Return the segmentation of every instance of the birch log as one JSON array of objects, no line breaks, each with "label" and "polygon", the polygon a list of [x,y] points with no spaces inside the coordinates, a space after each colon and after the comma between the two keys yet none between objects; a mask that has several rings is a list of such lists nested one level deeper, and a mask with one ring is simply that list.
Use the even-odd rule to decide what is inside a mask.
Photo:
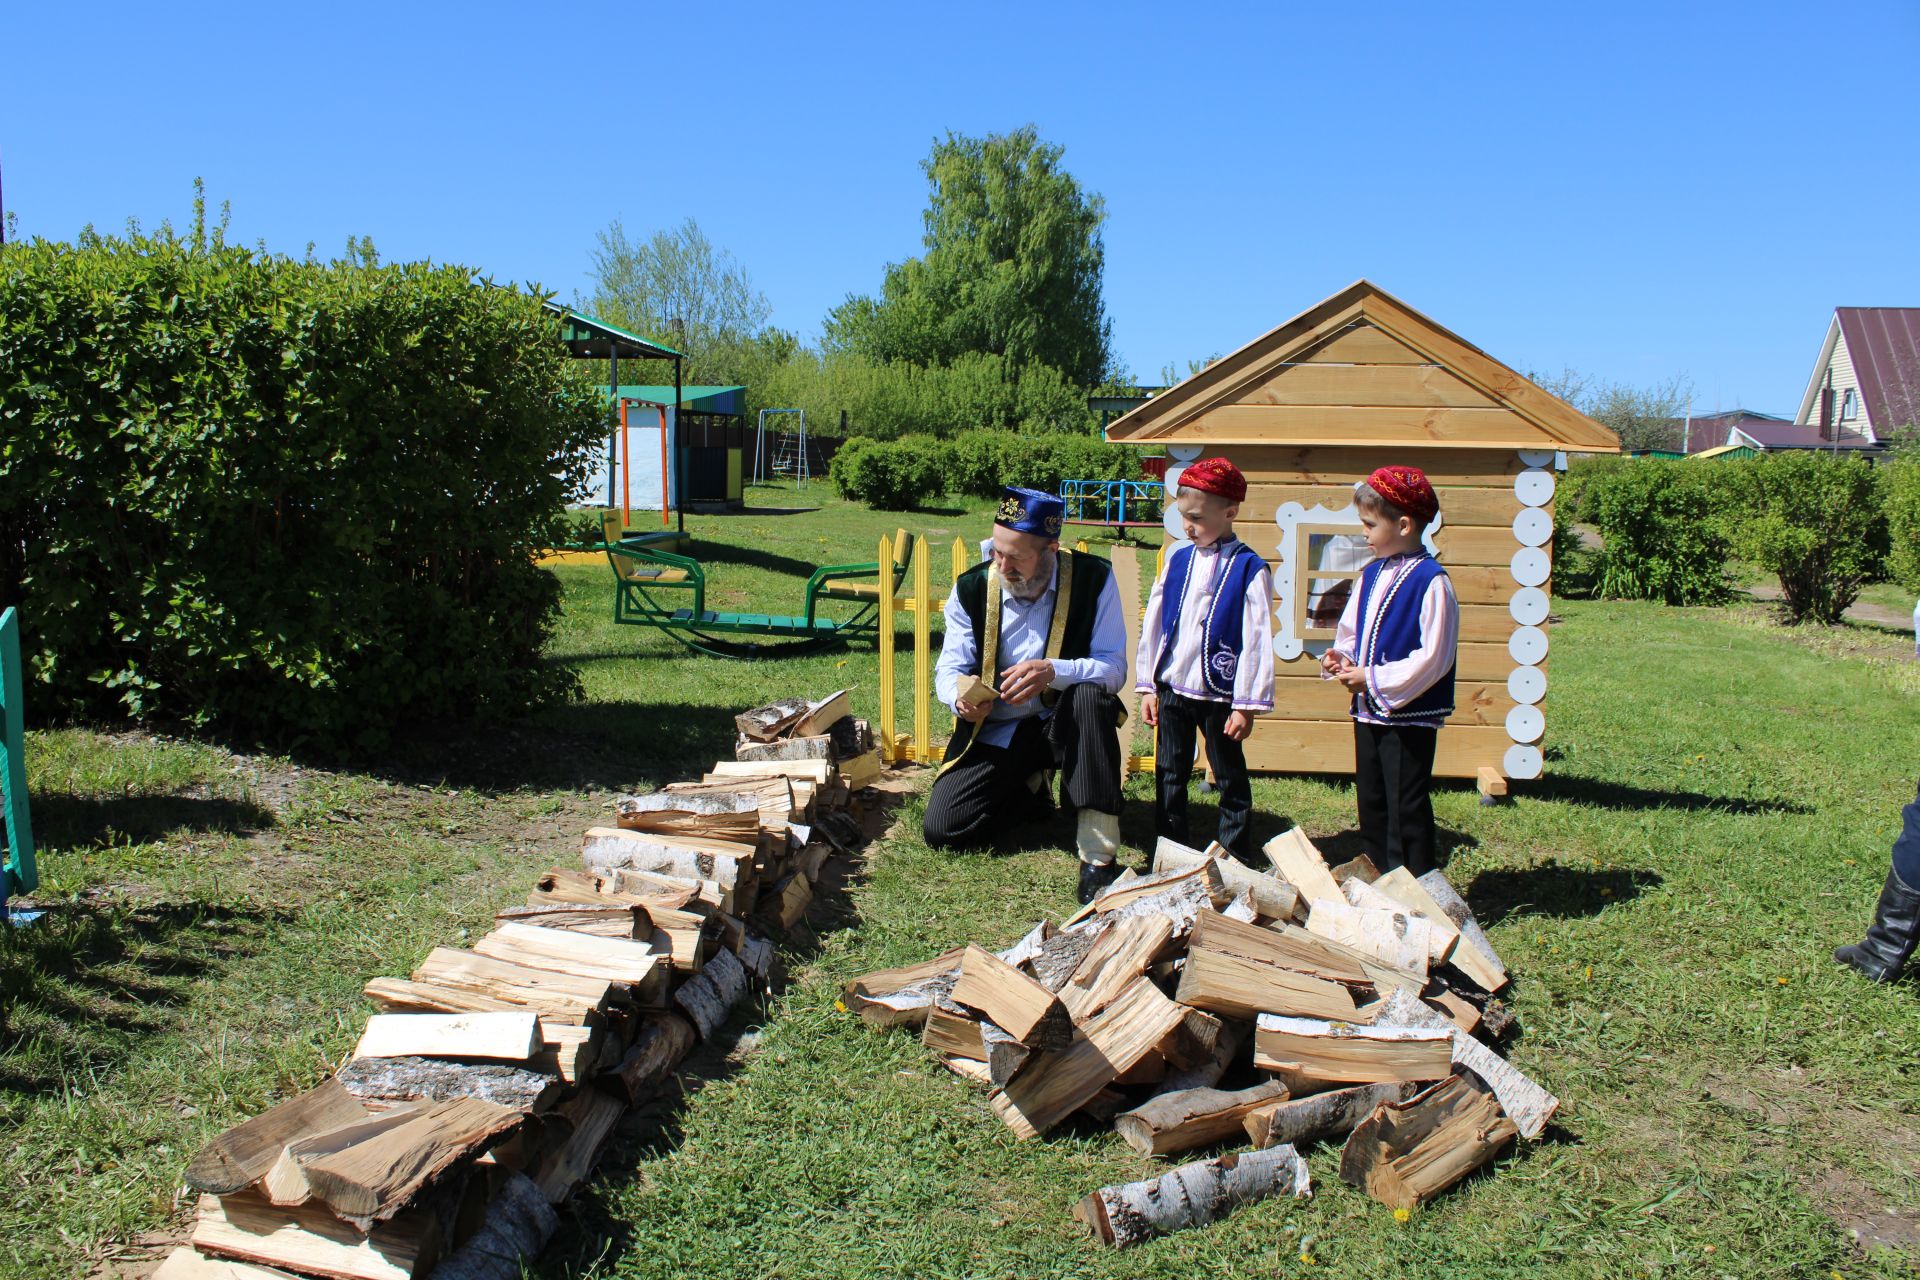
[{"label": "birch log", "polygon": [[1342,1151],[1340,1177],[1388,1207],[1410,1209],[1427,1202],[1486,1163],[1515,1136],[1516,1128],[1478,1078],[1456,1074],[1405,1103],[1383,1106],[1356,1127]]},{"label": "birch log", "polygon": [[1466,902],[1440,871],[1435,870],[1418,877],[1418,883],[1459,929],[1464,939],[1492,965],[1492,972],[1488,975],[1497,985],[1486,988],[1491,995],[1509,982],[1505,966]]},{"label": "birch log", "polygon": [[1217,1221],[1241,1205],[1277,1195],[1306,1196],[1312,1194],[1306,1162],[1291,1147],[1279,1146],[1263,1151],[1230,1155],[1178,1167],[1159,1179],[1106,1187],[1085,1197],[1073,1211],[1099,1241],[1120,1249],[1164,1234]]},{"label": "birch log", "polygon": [[1420,1000],[1398,991],[1391,993],[1381,1002],[1379,1020],[1394,1025],[1448,1030],[1452,1037],[1452,1061],[1473,1071],[1487,1084],[1522,1138],[1537,1139],[1560,1104],[1558,1099],[1477,1039],[1452,1025],[1449,1019]]},{"label": "birch log", "polygon": [[682,984],[674,993],[674,1001],[694,1023],[702,1039],[710,1038],[726,1021],[734,1006],[748,989],[748,973],[731,951],[720,950],[706,963],[701,972]]},{"label": "birch log", "polygon": [[489,1204],[480,1229],[432,1271],[428,1280],[517,1280],[523,1273],[523,1263],[537,1256],[558,1227],[558,1215],[532,1180],[517,1172],[510,1174]]},{"label": "birch log", "polygon": [[1243,1119],[1243,1128],[1256,1149],[1285,1144],[1298,1145],[1346,1136],[1379,1106],[1402,1101],[1419,1091],[1419,1084],[1390,1082],[1333,1090],[1301,1098],[1272,1102],[1250,1111]]},{"label": "birch log", "polygon": [[1312,900],[1306,928],[1310,933],[1350,947],[1372,956],[1389,967],[1425,977],[1431,948],[1431,925],[1401,910],[1384,911],[1353,907],[1343,896],[1333,900],[1318,898]]},{"label": "birch log", "polygon": [[1236,1091],[1202,1088],[1160,1093],[1143,1104],[1116,1117],[1114,1127],[1124,1141],[1141,1155],[1159,1155],[1187,1151],[1242,1133],[1242,1121],[1249,1112],[1265,1104],[1282,1101],[1289,1096],[1285,1086],[1275,1081]]}]

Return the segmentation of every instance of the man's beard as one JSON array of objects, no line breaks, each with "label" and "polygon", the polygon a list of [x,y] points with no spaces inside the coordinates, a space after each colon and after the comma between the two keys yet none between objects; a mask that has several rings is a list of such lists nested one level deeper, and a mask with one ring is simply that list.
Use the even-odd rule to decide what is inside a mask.
[{"label": "man's beard", "polygon": [[1052,563],[1050,557],[1038,566],[1034,575],[1025,578],[1002,573],[1003,583],[1007,591],[1023,602],[1031,602],[1044,594],[1052,575]]}]

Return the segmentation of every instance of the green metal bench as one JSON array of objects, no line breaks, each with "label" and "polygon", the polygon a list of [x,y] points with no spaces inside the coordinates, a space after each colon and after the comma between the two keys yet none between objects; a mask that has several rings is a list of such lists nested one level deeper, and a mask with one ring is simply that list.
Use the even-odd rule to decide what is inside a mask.
[{"label": "green metal bench", "polygon": [[[658,546],[668,535],[650,534],[602,543],[616,579],[614,620],[619,624],[652,626],[664,631],[692,649],[715,656],[734,658],[791,656],[877,633],[882,571],[879,562],[818,567],[808,579],[800,616],[711,611],[705,608],[706,572],[698,560]],[[911,549],[896,554],[888,567],[886,588],[896,594],[904,582]],[[822,601],[848,601],[858,606],[850,616],[838,619],[822,616]],[[757,637],[783,642],[773,645],[728,640],[730,636]],[[903,529],[898,542],[907,543]]]},{"label": "green metal bench", "polygon": [[5,858],[0,867],[0,921],[6,918],[6,899],[14,894],[34,892],[38,884],[25,769],[23,704],[24,679],[17,611],[11,608],[0,613],[0,807],[4,814]]}]

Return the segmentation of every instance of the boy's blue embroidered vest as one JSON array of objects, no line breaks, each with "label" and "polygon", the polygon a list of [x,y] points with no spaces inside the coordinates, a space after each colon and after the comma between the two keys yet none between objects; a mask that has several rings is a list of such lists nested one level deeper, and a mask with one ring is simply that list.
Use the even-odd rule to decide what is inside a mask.
[{"label": "boy's blue embroidered vest", "polygon": [[[1423,555],[1409,566],[1397,561],[1387,574],[1387,562],[1375,560],[1362,570],[1357,616],[1364,629],[1373,594],[1385,575],[1387,596],[1383,601],[1373,635],[1360,637],[1363,650],[1355,659],[1363,667],[1404,659],[1420,647],[1420,614],[1423,600],[1436,579],[1445,576],[1445,570],[1431,556]],[[1354,712],[1364,711],[1374,718],[1392,723],[1438,728],[1454,710],[1455,664],[1451,664],[1444,675],[1432,686],[1391,713],[1380,708],[1365,688],[1354,695]]]},{"label": "boy's blue embroidered vest", "polygon": [[[1219,698],[1231,701],[1241,652],[1245,596],[1264,563],[1251,547],[1236,539],[1222,545],[1214,589],[1203,623],[1202,670],[1205,687]],[[1166,566],[1167,581],[1163,588],[1159,667],[1163,670],[1173,646],[1193,565],[1196,559],[1194,544],[1186,543],[1175,550]],[[1162,672],[1155,670],[1156,682]]]}]

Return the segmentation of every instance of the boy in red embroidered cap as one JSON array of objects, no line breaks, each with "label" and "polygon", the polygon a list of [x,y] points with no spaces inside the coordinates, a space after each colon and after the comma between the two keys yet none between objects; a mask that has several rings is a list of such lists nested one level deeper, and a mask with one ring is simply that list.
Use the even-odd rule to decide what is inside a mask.
[{"label": "boy in red embroidered cap", "polygon": [[1235,465],[1223,458],[1206,458],[1181,470],[1174,498],[1188,541],[1168,554],[1163,574],[1155,581],[1142,624],[1136,664],[1144,719],[1156,728],[1156,827],[1158,835],[1188,845],[1187,798],[1197,735],[1203,735],[1219,792],[1218,842],[1244,863],[1252,861],[1251,796],[1242,743],[1251,731],[1253,715],[1273,706],[1272,589],[1270,573],[1260,555],[1234,535],[1233,524],[1246,493],[1246,479]]},{"label": "boy in red embroidered cap", "polygon": [[1429,791],[1438,730],[1452,712],[1459,609],[1447,573],[1422,547],[1422,532],[1439,514],[1437,495],[1418,468],[1390,466],[1379,469],[1355,488],[1355,503],[1374,559],[1366,567],[1338,622],[1334,645],[1322,658],[1323,673],[1352,690],[1351,714],[1355,725],[1356,795],[1361,836],[1369,857],[1382,872],[1404,866],[1417,876],[1435,868],[1435,828]]}]

